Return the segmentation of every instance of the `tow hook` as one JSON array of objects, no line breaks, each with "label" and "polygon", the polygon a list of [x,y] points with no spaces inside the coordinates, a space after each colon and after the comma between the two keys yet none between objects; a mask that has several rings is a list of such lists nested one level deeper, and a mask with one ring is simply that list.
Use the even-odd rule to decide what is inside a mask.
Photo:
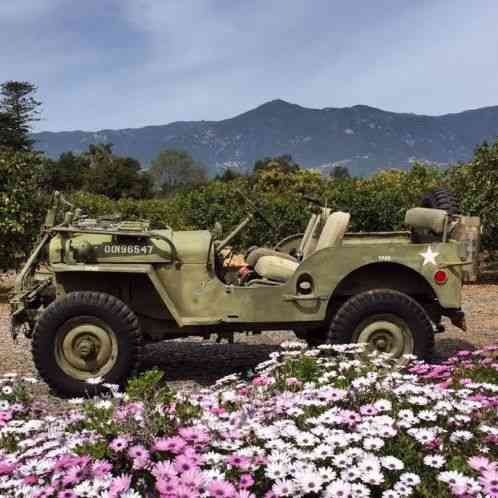
[{"label": "tow hook", "polygon": [[460,329],[465,332],[467,331],[467,326],[465,317],[465,313],[461,310],[457,309],[459,310],[452,310],[448,315],[452,324]]}]

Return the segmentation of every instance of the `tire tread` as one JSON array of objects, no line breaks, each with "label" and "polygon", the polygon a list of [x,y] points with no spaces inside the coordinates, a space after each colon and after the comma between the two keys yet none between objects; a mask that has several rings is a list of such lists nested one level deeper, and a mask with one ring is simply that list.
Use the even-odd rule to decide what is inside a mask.
[{"label": "tire tread", "polygon": [[[142,358],[143,341],[138,319],[130,308],[123,302],[114,296],[104,293],[89,291],[77,291],[68,294],[50,304],[40,317],[33,333],[32,346],[32,354],[35,365],[42,379],[60,396],[71,394],[63,387],[64,383],[55,375],[53,365],[48,360],[46,340],[47,334],[52,334],[54,327],[59,326],[67,320],[84,312],[85,308],[92,308],[99,309],[114,316],[120,324],[117,334],[126,334],[128,340],[129,352],[131,360],[129,373],[133,375],[137,372]],[[88,385],[88,391],[99,391],[98,386]]]},{"label": "tire tread", "polygon": [[353,339],[353,332],[360,322],[370,314],[381,313],[391,313],[399,315],[406,321],[411,322],[414,329],[414,336],[415,354],[421,358],[429,358],[434,333],[430,319],[422,306],[409,296],[403,293],[389,289],[376,289],[357,294],[346,301],[333,317],[330,324],[328,336],[328,342],[341,344],[350,343]]},{"label": "tire tread", "polygon": [[425,207],[445,210],[451,215],[457,214],[459,210],[458,207],[458,203],[456,197],[453,192],[445,188],[440,188],[431,192],[424,197],[422,202],[422,206]]}]

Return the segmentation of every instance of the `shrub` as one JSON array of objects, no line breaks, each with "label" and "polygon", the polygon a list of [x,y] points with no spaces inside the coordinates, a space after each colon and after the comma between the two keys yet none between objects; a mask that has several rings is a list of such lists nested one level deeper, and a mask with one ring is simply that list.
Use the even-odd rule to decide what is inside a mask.
[{"label": "shrub", "polygon": [[15,268],[29,253],[30,249],[38,235],[46,207],[46,196],[42,195],[39,185],[39,180],[43,165],[43,156],[29,152],[13,152],[0,149],[0,270]]},{"label": "shrub", "polygon": [[[252,208],[242,197],[249,198],[272,224],[270,229],[259,217],[252,221],[234,242],[234,247],[240,251],[252,245],[273,245],[286,236],[303,231],[311,213],[302,193],[314,196],[333,209],[351,212],[351,231],[386,231],[402,229],[405,209],[418,205],[425,194],[438,187],[447,186],[457,193],[463,214],[481,216],[483,225],[483,248],[490,250],[498,248],[498,144],[491,146],[484,145],[476,150],[475,158],[471,162],[454,166],[445,171],[429,165],[417,163],[408,171],[392,170],[381,171],[367,178],[344,178],[324,177],[312,170],[288,171],[278,167],[261,168],[251,176],[237,176],[228,182],[216,179],[195,188],[181,190],[169,197],[143,200],[123,199],[112,201],[104,196],[83,192],[70,194],[70,201],[93,217],[111,213],[120,213],[124,219],[150,219],[154,228],[163,228],[168,225],[177,230],[211,229],[216,221],[222,222],[225,234],[245,217]],[[0,241],[0,263],[4,268],[14,266],[16,255],[24,257],[39,231],[47,198],[39,193],[39,172],[43,162],[40,156],[31,154],[10,155],[3,152],[1,156],[0,174],[7,179],[0,187],[1,202]]]},{"label": "shrub", "polygon": [[313,170],[300,170],[290,174],[278,168],[263,169],[251,177],[238,177],[229,182],[214,180],[203,186],[178,193],[169,198],[139,201],[123,199],[113,203],[104,197],[83,193],[74,194],[72,198],[74,203],[85,208],[93,216],[118,211],[124,218],[131,219],[147,218],[151,220],[154,229],[169,225],[176,229],[210,229],[218,221],[222,223],[226,233],[243,219],[251,210],[250,203],[255,204],[272,226],[270,229],[265,222],[256,217],[234,242],[236,249],[243,249],[253,245],[273,245],[286,236],[303,231],[310,216],[307,201],[303,198],[302,193],[316,197],[333,209],[348,211],[352,214],[351,230],[364,231],[388,231],[402,228],[405,209],[418,204],[425,193],[441,184],[443,177],[441,170],[418,163],[408,172],[394,170],[382,171],[366,179],[353,178],[338,179],[323,177]]},{"label": "shrub", "polygon": [[480,217],[483,229],[483,247],[493,250],[498,249],[498,140],[492,145],[484,144],[476,149],[473,160],[468,163],[455,166],[448,171],[448,183],[459,199],[461,210],[466,214]]}]

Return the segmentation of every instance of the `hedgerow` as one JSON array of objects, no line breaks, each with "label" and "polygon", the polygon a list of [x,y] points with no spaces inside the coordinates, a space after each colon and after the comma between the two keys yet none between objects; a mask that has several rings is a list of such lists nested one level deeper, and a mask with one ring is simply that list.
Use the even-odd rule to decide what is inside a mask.
[{"label": "hedgerow", "polygon": [[407,208],[419,204],[424,194],[436,187],[443,185],[445,178],[442,171],[433,167],[417,164],[409,172],[396,170],[382,171],[368,178],[354,178],[338,180],[321,176],[317,171],[303,170],[290,174],[275,170],[263,171],[251,177],[239,177],[229,182],[213,181],[196,189],[178,193],[170,198],[143,201],[123,200],[113,202],[104,197],[85,193],[77,193],[72,196],[73,203],[84,208],[92,217],[111,212],[118,212],[123,218],[132,219],[146,218],[151,220],[154,227],[158,228],[169,225],[176,229],[204,229],[212,227],[218,220],[226,230],[235,226],[251,209],[244,196],[257,206],[272,225],[271,229],[261,220],[257,218],[245,229],[236,242],[239,249],[254,245],[273,244],[290,234],[302,232],[310,216],[309,204],[302,194],[315,197],[335,210],[349,211],[352,215],[351,230],[362,231],[381,231],[402,229],[404,214]]},{"label": "hedgerow", "polygon": [[498,247],[498,140],[493,146],[483,145],[477,148],[472,161],[449,169],[447,175],[448,183],[459,199],[461,210],[466,214],[480,217],[483,229],[482,239],[483,247],[495,251]]},{"label": "hedgerow", "polygon": [[[272,245],[287,235],[302,232],[311,213],[302,193],[315,197],[335,210],[343,210],[352,213],[350,231],[385,231],[402,229],[406,209],[420,204],[422,197],[428,192],[439,187],[448,187],[456,193],[463,214],[481,216],[483,225],[483,248],[495,251],[498,247],[498,140],[492,147],[485,144],[478,148],[473,159],[468,163],[455,165],[445,170],[429,165],[417,163],[409,170],[384,170],[365,178],[342,178],[324,177],[312,170],[283,171],[278,169],[262,169],[250,176],[239,176],[230,181],[214,180],[190,190],[180,191],[169,197],[144,200],[122,199],[113,201],[103,196],[85,192],[72,193],[69,197],[74,205],[82,208],[90,217],[118,212],[124,219],[150,219],[154,228],[163,228],[168,225],[177,230],[211,229],[216,221],[221,222],[226,233],[238,223],[251,209],[242,197],[250,198],[272,224],[270,229],[261,219],[255,219],[235,241],[236,248],[242,249],[252,245]],[[27,255],[39,231],[50,197],[49,193],[42,192],[39,181],[44,161],[43,156],[37,154],[0,152],[0,268],[10,268]]]}]

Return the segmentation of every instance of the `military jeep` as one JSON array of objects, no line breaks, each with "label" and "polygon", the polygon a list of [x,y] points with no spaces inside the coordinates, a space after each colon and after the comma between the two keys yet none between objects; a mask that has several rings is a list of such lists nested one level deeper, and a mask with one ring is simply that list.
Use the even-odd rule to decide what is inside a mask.
[{"label": "military jeep", "polygon": [[124,221],[113,217],[89,219],[79,209],[67,208],[61,195],[56,194],[37,245],[16,280],[15,293],[11,303],[13,336],[21,332],[32,339],[33,358],[40,375],[60,395],[75,396],[98,393],[102,388],[97,380],[122,385],[140,363],[142,349],[145,343],[189,336],[232,338],[235,332],[257,333],[274,330],[291,330],[310,344],[364,342],[378,350],[399,357],[411,353],[423,358],[430,354],[435,333],[443,331],[442,317],[447,316],[456,327],[465,328],[461,297],[463,267],[468,263],[465,246],[453,237],[461,218],[447,210],[418,207],[407,210],[405,231],[378,233],[348,233],[350,214],[332,211],[311,201],[310,218],[304,233],[289,236],[271,248],[254,248],[246,255],[246,264],[235,270],[225,264],[227,249],[238,234],[257,216],[268,222],[257,205],[247,198],[248,216],[223,239],[220,225],[213,230],[177,231],[171,228],[152,230],[148,221]]}]

